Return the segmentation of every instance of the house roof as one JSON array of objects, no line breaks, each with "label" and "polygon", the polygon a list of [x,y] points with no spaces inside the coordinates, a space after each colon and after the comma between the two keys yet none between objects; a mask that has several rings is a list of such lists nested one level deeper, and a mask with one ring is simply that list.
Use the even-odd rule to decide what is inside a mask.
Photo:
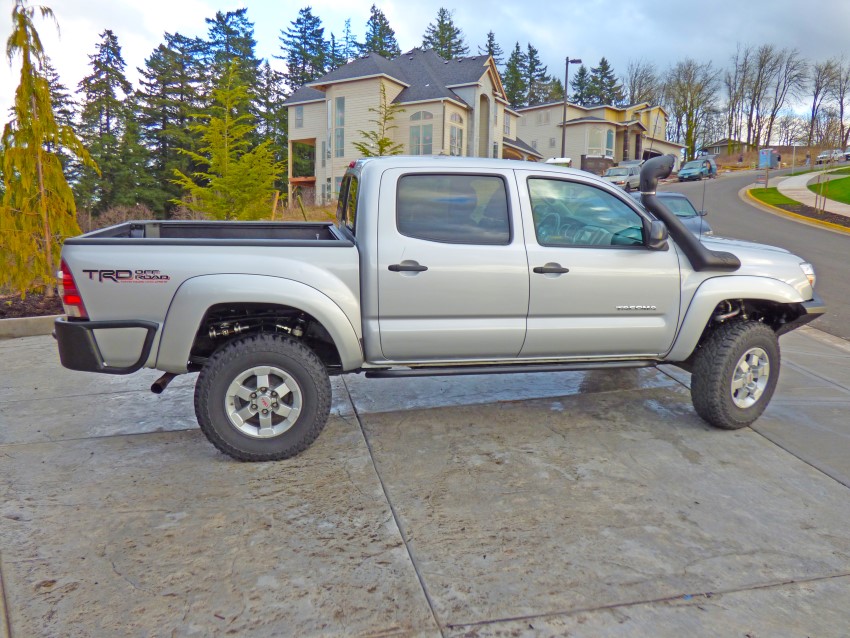
[{"label": "house roof", "polygon": [[287,106],[288,106],[317,101],[323,101],[325,96],[324,93],[315,89],[306,86],[300,88],[282,103]]},{"label": "house roof", "polygon": [[430,49],[415,48],[391,60],[374,53],[370,53],[330,72],[296,91],[284,104],[289,105],[323,99],[326,88],[333,84],[371,77],[384,76],[396,81],[405,87],[392,102],[399,104],[435,100],[450,99],[469,107],[453,89],[478,83],[490,67],[489,55],[474,56],[446,61]]},{"label": "house roof", "polygon": [[542,159],[544,157],[537,150],[519,138],[511,139],[503,136],[503,144],[521,151],[527,154],[535,156]]}]

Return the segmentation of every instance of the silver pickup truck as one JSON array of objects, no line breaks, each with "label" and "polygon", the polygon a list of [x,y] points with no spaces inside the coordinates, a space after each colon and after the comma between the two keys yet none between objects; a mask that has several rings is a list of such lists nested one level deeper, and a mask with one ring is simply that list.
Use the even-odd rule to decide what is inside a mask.
[{"label": "silver pickup truck", "polygon": [[198,371],[194,405],[201,430],[219,450],[242,461],[282,460],[301,452],[316,439],[328,418],[331,395],[329,375],[358,372],[377,377],[564,371],[673,364],[692,372],[692,397],[697,414],[717,428],[734,429],[749,425],[763,412],[776,387],[780,362],[778,336],[818,317],[825,307],[814,292],[815,274],[810,264],[782,249],[738,241],[694,236],[655,196],[657,180],[670,174],[674,158],[667,156],[647,161],[641,172],[642,205],[590,173],[543,164],[468,158],[376,158],[354,162],[342,180],[336,223],[130,222],[67,240],[62,253],[63,301],[67,315],[55,324],[61,363],[70,369],[124,375],[149,366],[165,373],[151,388],[160,393],[175,375]]}]

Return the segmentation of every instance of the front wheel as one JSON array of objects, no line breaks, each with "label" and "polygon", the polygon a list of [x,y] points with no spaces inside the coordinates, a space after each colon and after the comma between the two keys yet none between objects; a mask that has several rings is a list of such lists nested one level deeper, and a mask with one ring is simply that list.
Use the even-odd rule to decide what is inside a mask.
[{"label": "front wheel", "polygon": [[691,387],[693,405],[698,415],[713,426],[724,429],[737,429],[750,425],[763,413],[773,394],[777,383],[780,366],[780,352],[777,337],[770,327],[762,323],[750,321],[726,323],[716,328],[695,354]]},{"label": "front wheel", "polygon": [[195,412],[201,429],[211,443],[222,452],[240,461],[269,461],[289,458],[303,451],[318,437],[328,418],[332,394],[329,379],[324,365],[311,349],[291,338],[279,335],[254,335],[231,341],[215,353],[200,372],[195,389]]}]

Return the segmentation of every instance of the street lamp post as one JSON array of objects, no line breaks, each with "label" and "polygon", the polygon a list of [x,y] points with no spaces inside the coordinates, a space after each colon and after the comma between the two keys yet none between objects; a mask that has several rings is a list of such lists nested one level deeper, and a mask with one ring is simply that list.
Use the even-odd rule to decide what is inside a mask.
[{"label": "street lamp post", "polygon": [[569,87],[568,77],[570,64],[582,64],[582,59],[571,59],[568,55],[565,60],[565,71],[564,96],[562,126],[562,134],[561,157],[565,157],[566,129],[567,106]]}]

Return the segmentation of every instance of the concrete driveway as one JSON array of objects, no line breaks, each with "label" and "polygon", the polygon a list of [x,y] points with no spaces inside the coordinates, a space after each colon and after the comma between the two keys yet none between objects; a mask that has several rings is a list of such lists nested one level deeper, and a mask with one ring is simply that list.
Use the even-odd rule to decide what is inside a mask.
[{"label": "concrete driveway", "polygon": [[62,370],[49,336],[0,341],[0,636],[242,636],[365,635],[502,636],[535,635],[608,636],[839,636],[850,626],[850,418],[850,346],[808,328],[782,338],[784,365],[777,397],[755,428],[728,433],[708,428],[691,410],[687,376],[672,369],[400,380],[336,379],[333,417],[317,442],[296,460],[264,464],[239,464],[218,453],[194,426],[191,377],[178,378],[161,398],[148,393],[152,370],[121,378]]}]

